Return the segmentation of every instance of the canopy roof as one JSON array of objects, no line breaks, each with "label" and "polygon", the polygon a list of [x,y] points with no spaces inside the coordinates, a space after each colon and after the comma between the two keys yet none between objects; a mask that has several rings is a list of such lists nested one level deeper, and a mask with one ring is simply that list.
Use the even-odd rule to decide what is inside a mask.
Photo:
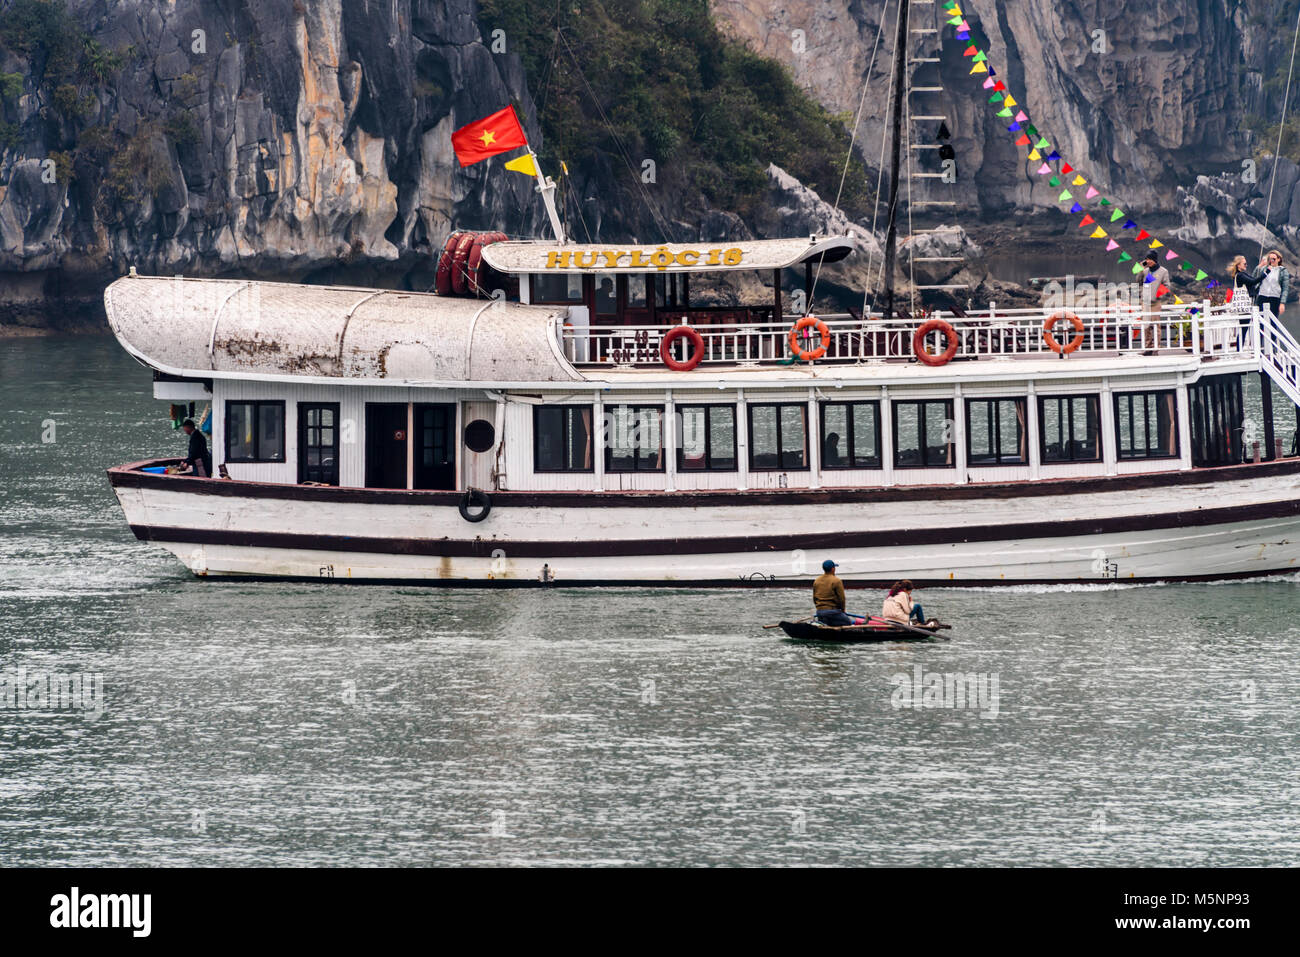
[{"label": "canopy roof", "polygon": [[552,326],[566,315],[564,307],[532,306],[488,300],[460,299],[404,291],[227,280],[129,277],[113,282],[104,293],[108,322],[124,348],[145,364],[164,373],[192,378],[315,377],[418,384],[478,382],[486,383],[576,381],[583,379],[561,355]]},{"label": "canopy roof", "polygon": [[818,259],[828,263],[842,260],[858,247],[858,240],[851,236],[813,237],[729,242],[646,245],[614,244],[563,244],[541,241],[500,242],[482,247],[482,258],[493,268],[502,273],[600,273],[699,272],[779,269]]}]

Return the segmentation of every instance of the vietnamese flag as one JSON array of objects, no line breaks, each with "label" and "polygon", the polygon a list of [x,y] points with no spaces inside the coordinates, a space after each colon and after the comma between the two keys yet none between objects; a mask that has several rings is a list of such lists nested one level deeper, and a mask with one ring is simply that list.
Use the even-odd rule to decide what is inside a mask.
[{"label": "vietnamese flag", "polygon": [[462,167],[468,166],[495,155],[528,145],[526,139],[512,106],[508,106],[494,114],[458,129],[451,136],[452,146]]}]

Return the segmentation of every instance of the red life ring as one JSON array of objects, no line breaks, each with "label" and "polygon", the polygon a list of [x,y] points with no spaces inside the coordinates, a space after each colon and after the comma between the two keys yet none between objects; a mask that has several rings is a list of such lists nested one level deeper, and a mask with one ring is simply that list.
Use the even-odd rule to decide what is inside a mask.
[{"label": "red life ring", "polygon": [[482,261],[482,250],[487,246],[497,242],[509,240],[507,236],[500,232],[489,232],[480,234],[470,249],[467,261],[466,287],[468,292],[475,295],[480,295],[484,294],[480,281],[484,265]]},{"label": "red life ring", "polygon": [[451,280],[453,292],[459,295],[465,295],[468,291],[466,283],[468,258],[472,247],[479,242],[479,235],[472,232],[461,233],[461,237],[456,247],[452,259]]},{"label": "red life ring", "polygon": [[[1084,340],[1084,323],[1076,314],[1066,311],[1058,311],[1050,316],[1045,322],[1043,328],[1044,341],[1052,351],[1061,354],[1070,354],[1079,349]],[[1069,343],[1063,346],[1057,341],[1052,332],[1057,322],[1062,319],[1069,321],[1075,330],[1075,334]]]},{"label": "red life ring", "polygon": [[[661,359],[668,368],[674,371],[689,371],[695,368],[703,359],[705,352],[705,344],[702,336],[692,327],[685,325],[679,325],[672,328],[661,340],[660,351]],[[676,359],[672,354],[672,346],[677,339],[685,336],[690,342],[692,350],[688,359],[684,361]]]},{"label": "red life ring", "polygon": [[435,278],[437,294],[445,296],[452,293],[452,266],[455,250],[463,234],[461,231],[455,231],[447,238],[437,264]]},{"label": "red life ring", "polygon": [[[826,323],[814,316],[804,316],[795,323],[789,334],[789,344],[791,350],[799,360],[812,361],[822,358],[827,352],[830,332]],[[820,336],[820,344],[818,348],[807,350],[801,349],[798,342],[800,332],[810,327],[815,328]]]},{"label": "red life ring", "polygon": [[[919,326],[913,335],[912,342],[914,353],[921,362],[930,366],[941,366],[949,362],[955,355],[958,347],[958,338],[954,329],[948,322],[940,319],[932,319]],[[926,350],[924,341],[926,336],[933,331],[942,332],[947,346],[941,354],[933,355]]]}]

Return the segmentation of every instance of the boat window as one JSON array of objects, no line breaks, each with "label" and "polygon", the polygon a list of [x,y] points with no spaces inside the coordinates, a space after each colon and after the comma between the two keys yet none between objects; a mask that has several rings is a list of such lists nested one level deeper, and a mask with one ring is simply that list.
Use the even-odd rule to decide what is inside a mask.
[{"label": "boat window", "polygon": [[754,471],[793,470],[807,470],[807,404],[751,404],[748,408],[750,469]]},{"label": "boat window", "polygon": [[894,435],[894,465],[899,468],[943,468],[955,466],[953,402],[946,400],[897,401],[892,403]]},{"label": "boat window", "polygon": [[678,405],[677,409],[678,423],[677,434],[678,438],[677,465],[678,471],[733,471],[737,469],[735,410],[734,405]]},{"label": "boat window", "polygon": [[1115,393],[1115,402],[1118,458],[1123,459],[1156,458],[1171,458],[1179,455],[1175,418],[1176,400],[1174,390],[1125,393]]},{"label": "boat window", "polygon": [[582,274],[547,273],[545,274],[531,274],[531,299],[532,303],[555,304],[583,303]]},{"label": "boat window", "polygon": [[828,402],[821,405],[821,465],[822,469],[881,468],[880,407],[877,401],[857,402]]},{"label": "boat window", "polygon": [[664,471],[663,431],[662,426],[663,406],[639,406],[619,405],[605,407],[605,467],[607,472]]},{"label": "boat window", "polygon": [[643,309],[647,307],[647,299],[646,292],[648,277],[640,275],[628,275],[627,280],[627,307],[631,309]]},{"label": "boat window", "polygon": [[598,278],[595,285],[595,312],[597,316],[613,316],[617,314],[617,297],[615,276],[604,276]]},{"label": "boat window", "polygon": [[967,463],[972,466],[999,465],[1007,464],[1022,465],[1027,464],[1026,399],[1018,398],[976,399],[967,401]]},{"label": "boat window", "polygon": [[1040,423],[1042,458],[1043,463],[1101,461],[1099,414],[1099,397],[1095,395],[1046,396],[1040,399]]},{"label": "boat window", "polygon": [[534,470],[538,472],[593,471],[592,442],[592,408],[588,406],[538,406],[534,408]]},{"label": "boat window", "polygon": [[226,401],[226,462],[285,462],[285,401]]}]

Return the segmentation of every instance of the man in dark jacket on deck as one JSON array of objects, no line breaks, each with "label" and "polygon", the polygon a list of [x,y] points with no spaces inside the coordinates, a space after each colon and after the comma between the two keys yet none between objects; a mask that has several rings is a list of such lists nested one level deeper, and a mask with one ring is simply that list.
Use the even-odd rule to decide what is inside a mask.
[{"label": "man in dark jacket on deck", "polygon": [[205,439],[201,431],[197,429],[193,420],[188,418],[182,424],[183,429],[189,437],[188,454],[184,462],[191,470],[192,477],[212,477],[212,458]]}]

